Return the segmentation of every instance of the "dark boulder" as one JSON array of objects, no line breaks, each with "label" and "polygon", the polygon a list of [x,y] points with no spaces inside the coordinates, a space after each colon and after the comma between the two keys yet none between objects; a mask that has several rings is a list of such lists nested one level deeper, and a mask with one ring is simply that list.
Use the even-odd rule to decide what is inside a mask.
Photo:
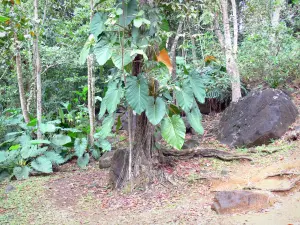
[{"label": "dark boulder", "polygon": [[216,211],[218,214],[239,213],[251,211],[264,209],[270,206],[271,204],[271,199],[269,195],[264,193],[248,191],[238,190],[236,191],[223,191],[216,193],[213,204],[211,206],[212,210]]},{"label": "dark boulder", "polygon": [[109,168],[111,165],[112,158],[115,152],[116,151],[108,151],[110,152],[106,152],[100,157],[99,162],[99,167],[100,169]]},{"label": "dark boulder", "polygon": [[298,114],[298,110],[289,97],[283,91],[272,89],[265,89],[251,92],[237,103],[232,103],[224,112],[220,121],[218,140],[223,143],[232,146],[239,147],[243,146],[248,147],[271,143],[270,142],[271,140],[280,138],[288,129],[291,124],[296,120]]}]

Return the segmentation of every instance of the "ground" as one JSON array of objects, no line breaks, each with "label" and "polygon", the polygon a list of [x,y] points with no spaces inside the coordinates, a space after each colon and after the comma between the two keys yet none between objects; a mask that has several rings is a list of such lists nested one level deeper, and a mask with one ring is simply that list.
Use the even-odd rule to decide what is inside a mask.
[{"label": "ground", "polygon": [[[113,191],[107,187],[108,170],[99,170],[97,162],[92,162],[86,170],[79,170],[74,161],[60,167],[58,171],[49,176],[36,176],[24,181],[12,181],[0,184],[0,224],[97,224],[225,224],[244,224],[248,225],[257,224],[291,224],[295,225],[300,224],[300,181],[291,190],[284,192],[270,192],[274,190],[281,190],[290,186],[300,174],[300,140],[292,141],[286,141],[286,137],[294,127],[300,124],[299,118],[286,136],[267,146],[262,146],[251,149],[241,149],[231,150],[215,141],[213,136],[208,131],[201,140],[201,147],[213,147],[217,149],[245,153],[249,153],[253,161],[242,160],[225,162],[220,160],[209,158],[197,158],[177,161],[175,167],[163,167],[171,182],[154,184],[151,188],[144,190],[136,190],[132,192],[129,190]],[[241,214],[225,215],[218,215],[210,209],[216,191],[246,189],[261,189],[269,192],[272,196],[270,207],[265,209]],[[213,125],[218,118],[206,117],[206,125],[209,131],[213,131]],[[268,176],[287,172],[299,175],[278,176],[267,178]]]}]

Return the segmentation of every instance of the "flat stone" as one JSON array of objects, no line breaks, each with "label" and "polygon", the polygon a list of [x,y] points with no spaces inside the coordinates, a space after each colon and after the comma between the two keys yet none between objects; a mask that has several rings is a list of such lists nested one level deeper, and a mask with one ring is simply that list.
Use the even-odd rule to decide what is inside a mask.
[{"label": "flat stone", "polygon": [[212,210],[216,211],[218,214],[222,214],[239,213],[251,211],[264,209],[269,207],[271,204],[271,199],[269,194],[267,194],[260,192],[245,191],[241,190],[238,190],[234,191],[223,191],[216,193],[213,204],[211,206]]},{"label": "flat stone", "polygon": [[8,193],[16,189],[15,188],[15,187],[11,185],[7,185],[5,189],[5,193]]}]

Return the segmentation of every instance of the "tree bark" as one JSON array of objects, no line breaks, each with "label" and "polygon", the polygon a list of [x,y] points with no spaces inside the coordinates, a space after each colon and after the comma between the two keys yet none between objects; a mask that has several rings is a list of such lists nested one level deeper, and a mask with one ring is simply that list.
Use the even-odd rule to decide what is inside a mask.
[{"label": "tree bark", "polygon": [[[153,152],[154,136],[154,127],[148,120],[144,112],[136,117],[137,122],[134,134],[134,143],[131,151],[125,150],[117,150],[112,159],[112,163],[110,173],[110,183],[113,188],[122,188],[126,186],[129,181],[130,189],[133,189],[135,186],[146,185],[152,182],[155,176],[155,172],[154,167],[156,158]],[[132,76],[136,76],[142,72],[143,59],[142,55],[138,55],[133,62],[132,71]]]},{"label": "tree bark", "polygon": [[37,137],[38,139],[42,139],[42,134],[40,128],[40,126],[42,122],[42,90],[41,71],[41,66],[38,42],[39,44],[39,26],[38,7],[38,0],[34,0],[34,10],[35,30],[34,44],[35,56],[35,68],[36,80],[37,96],[36,100],[37,106]]},{"label": "tree bark", "polygon": [[224,37],[220,29],[219,22],[218,14],[217,12],[214,16],[214,20],[213,27],[215,33],[217,37],[221,47],[225,54],[225,50]]},{"label": "tree bark", "polygon": [[[88,78],[88,107],[89,115],[90,127],[89,142],[90,146],[93,146],[94,144],[95,123],[95,78],[93,74],[93,55],[89,55],[87,58]],[[91,0],[90,3],[91,14],[90,15],[90,21],[92,20],[93,12],[93,7],[94,3],[93,0]]]},{"label": "tree bark", "polygon": [[176,35],[173,42],[171,49],[170,56],[171,54],[172,68],[173,66],[172,73],[172,78],[175,79],[176,77],[176,50],[177,46],[180,36],[180,35],[182,32],[183,25],[183,21],[184,20],[180,21],[177,29]]},{"label": "tree bark", "polygon": [[30,120],[28,111],[27,110],[26,100],[25,95],[23,83],[22,68],[21,62],[20,47],[18,43],[17,35],[15,31],[14,36],[14,38],[16,54],[16,64],[17,76],[19,92],[20,101],[22,112],[24,119],[25,123],[29,123]]},{"label": "tree bark", "polygon": [[227,0],[219,0],[221,1],[221,5],[223,17],[224,34],[225,46],[226,66],[227,71],[231,76],[232,97],[232,102],[236,102],[241,98],[240,77],[238,66],[236,62],[235,58],[233,54],[233,50],[231,40],[230,28],[228,14],[228,4]]},{"label": "tree bark", "polygon": [[233,40],[233,52],[232,50],[235,60],[237,60],[238,42],[238,22],[237,11],[236,0],[231,0],[233,16],[233,35],[234,33]]}]

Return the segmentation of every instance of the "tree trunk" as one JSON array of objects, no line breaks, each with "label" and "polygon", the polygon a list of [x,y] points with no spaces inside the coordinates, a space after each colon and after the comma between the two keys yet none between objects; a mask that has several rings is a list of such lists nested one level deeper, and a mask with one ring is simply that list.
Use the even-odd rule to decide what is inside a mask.
[{"label": "tree trunk", "polygon": [[[90,127],[89,142],[90,146],[93,146],[94,144],[95,123],[95,78],[93,74],[93,55],[89,55],[87,58],[88,76],[88,107],[89,115]],[[91,14],[90,17],[90,21],[92,20],[93,12],[93,7],[94,3],[93,0],[91,0],[90,3]]]},{"label": "tree trunk", "polygon": [[37,97],[36,101],[37,105],[37,127],[38,125],[37,132],[37,139],[42,139],[42,134],[40,130],[40,126],[42,122],[42,91],[41,72],[41,65],[39,51],[39,47],[38,45],[39,39],[38,40],[39,35],[39,26],[38,7],[38,0],[34,0],[34,8],[35,36],[34,40],[35,60],[35,71],[36,77]]},{"label": "tree trunk", "polygon": [[236,0],[231,0],[233,16],[233,35],[234,33],[233,40],[233,50],[232,50],[234,58],[235,58],[236,61],[237,59],[238,43],[238,22],[237,11]]},{"label": "tree trunk", "polygon": [[179,23],[175,38],[172,45],[170,55],[171,55],[172,67],[173,67],[172,74],[172,78],[175,79],[176,77],[176,50],[179,38],[180,38],[180,34],[182,33],[183,24],[183,20]]},{"label": "tree trunk", "polygon": [[[132,190],[135,186],[146,185],[152,182],[155,176],[154,163],[156,158],[153,152],[154,134],[154,127],[148,120],[144,112],[136,117],[136,128],[134,134],[134,143],[131,151],[125,150],[117,150],[112,159],[110,174],[110,183],[113,188],[124,188],[130,180],[130,187]],[[143,61],[142,55],[138,55],[133,62],[132,71],[132,76],[137,76],[141,72]]]},{"label": "tree trunk", "polygon": [[217,12],[214,16],[214,20],[213,27],[215,33],[217,37],[221,47],[225,54],[225,50],[224,37],[220,29],[219,22],[218,14]]},{"label": "tree trunk", "polygon": [[20,51],[20,47],[18,41],[16,31],[14,33],[14,38],[16,54],[16,64],[17,76],[19,92],[20,101],[22,112],[24,119],[25,123],[29,123],[30,120],[28,111],[27,110],[25,94],[24,89],[23,83],[22,68]]},{"label": "tree trunk", "polygon": [[236,102],[241,98],[240,77],[238,66],[234,57],[233,52],[231,40],[230,28],[228,14],[228,4],[227,0],[221,0],[221,5],[223,17],[224,34],[225,46],[226,66],[227,72],[231,75],[232,97],[232,102]]},{"label": "tree trunk", "polygon": [[95,113],[94,94],[94,82],[95,84],[93,73],[93,56],[91,55],[89,55],[87,59],[88,75],[88,109],[89,113],[90,129],[89,142],[92,147],[94,144],[95,123]]},{"label": "tree trunk", "polygon": [[278,27],[280,20],[280,15],[284,5],[284,0],[274,0],[272,1],[273,9],[271,15],[271,23],[272,31],[270,36],[271,46],[271,51],[272,55],[277,55],[278,50],[276,45],[277,41],[276,34],[276,30]]}]

